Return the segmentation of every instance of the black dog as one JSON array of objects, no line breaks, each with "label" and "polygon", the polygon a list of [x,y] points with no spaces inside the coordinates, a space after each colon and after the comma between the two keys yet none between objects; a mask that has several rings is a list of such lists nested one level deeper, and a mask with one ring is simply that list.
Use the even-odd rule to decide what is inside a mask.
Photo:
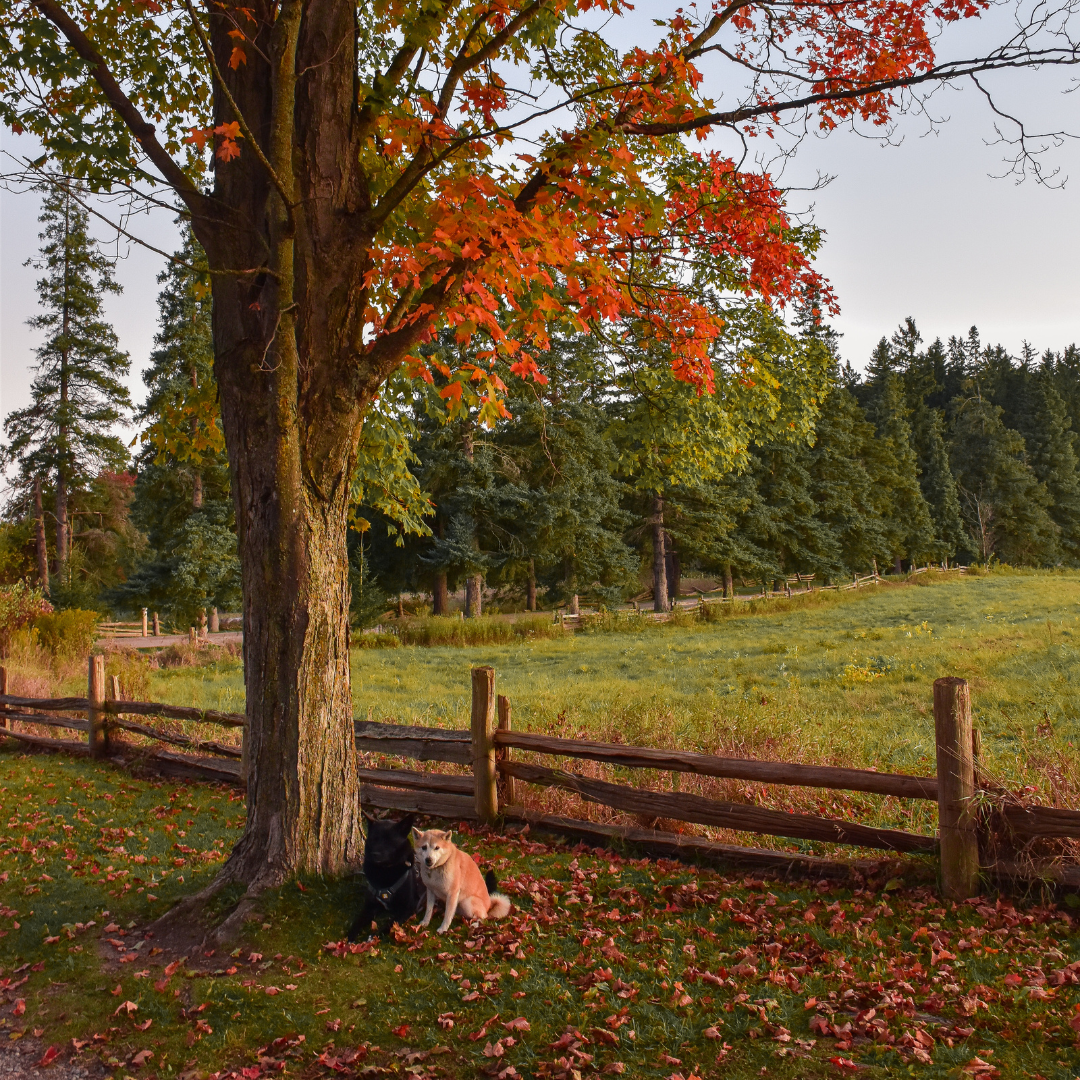
[{"label": "black dog", "polygon": [[414,817],[410,815],[397,822],[367,818],[368,830],[362,871],[366,880],[366,893],[363,906],[348,933],[349,941],[366,934],[375,920],[380,933],[384,933],[391,923],[405,923],[408,918],[425,909],[426,891],[422,882],[410,838]]}]

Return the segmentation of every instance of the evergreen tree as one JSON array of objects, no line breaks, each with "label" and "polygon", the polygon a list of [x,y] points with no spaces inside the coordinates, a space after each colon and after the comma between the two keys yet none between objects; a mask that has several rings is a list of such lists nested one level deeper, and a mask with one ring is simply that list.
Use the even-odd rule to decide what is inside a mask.
[{"label": "evergreen tree", "polygon": [[1025,377],[1014,398],[1014,426],[1024,439],[1027,462],[1035,476],[1046,488],[1051,500],[1049,512],[1058,527],[1062,556],[1074,566],[1080,561],[1080,473],[1071,422],[1065,403],[1048,376],[1037,370],[1025,369]]},{"label": "evergreen tree", "polygon": [[129,579],[109,595],[114,604],[131,608],[150,605],[181,627],[192,625],[204,608],[231,609],[240,604],[240,575],[228,467],[217,410],[217,396],[213,373],[210,297],[203,269],[206,258],[187,229],[176,257],[159,276],[159,327],[148,367],[143,376],[148,393],[138,418],[145,426],[132,511],[133,522],[147,535],[148,548]]},{"label": "evergreen tree", "polygon": [[881,375],[873,389],[867,414],[875,425],[878,441],[875,447],[875,480],[881,515],[889,546],[888,559],[900,573],[902,558],[918,561],[935,553],[933,522],[919,483],[919,464],[912,442],[912,430],[906,415],[906,404],[899,375],[895,369]]},{"label": "evergreen tree", "polygon": [[50,487],[54,501],[56,578],[52,590],[54,602],[64,603],[64,590],[73,583],[68,569],[72,548],[71,499],[103,471],[120,472],[126,467],[128,454],[113,428],[127,417],[131,401],[123,381],[129,370],[129,357],[119,350],[117,336],[103,317],[103,295],[120,292],[110,262],[102,255],[88,234],[88,215],[79,202],[81,190],[76,181],[58,176],[44,191],[40,255],[29,263],[44,274],[36,284],[42,312],[28,320],[28,325],[46,335],[38,347],[30,406],[10,413],[4,422],[8,441],[4,461],[17,464],[17,501],[28,508],[33,498],[39,529],[43,531],[43,512],[38,491]]},{"label": "evergreen tree", "polygon": [[1058,557],[1057,527],[1048,513],[1050,497],[1045,485],[1040,483],[1026,462],[1024,441],[1020,434],[1007,428],[1001,420],[1002,410],[979,395],[958,402],[950,446],[950,461],[956,480],[966,527],[975,553],[985,563],[994,557],[1011,564],[1042,565],[1055,562]]},{"label": "evergreen tree", "polygon": [[970,545],[970,537],[965,530],[955,478],[950,465],[944,417],[940,410],[920,403],[916,409],[912,421],[912,442],[918,461],[920,486],[933,523],[933,554],[935,559],[943,560],[976,554]]}]

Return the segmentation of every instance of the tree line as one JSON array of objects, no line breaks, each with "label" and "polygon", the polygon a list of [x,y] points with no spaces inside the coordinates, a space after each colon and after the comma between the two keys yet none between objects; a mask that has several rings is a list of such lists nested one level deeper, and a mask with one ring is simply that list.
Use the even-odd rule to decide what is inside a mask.
[{"label": "tree line", "polygon": [[[1048,566],[1080,564],[1080,350],[1038,353],[1025,343],[1020,355],[983,343],[974,327],[965,335],[925,342],[911,317],[877,345],[863,374],[840,361],[837,336],[824,323],[814,297],[806,296],[788,323],[753,302],[727,312],[725,338],[731,377],[720,394],[708,395],[674,377],[664,344],[638,328],[612,335],[560,332],[535,360],[538,379],[506,378],[500,402],[450,373],[484,364],[447,329],[425,347],[426,379],[407,371],[391,380],[364,426],[348,538],[354,624],[370,623],[402,592],[428,598],[433,614],[449,614],[452,594],[463,589],[466,614],[481,614],[486,602],[534,610],[575,596],[610,605],[649,591],[657,609],[671,604],[686,576],[714,578],[729,590],[740,580],[777,581],[799,572],[830,582],[858,573],[955,560]],[[123,614],[147,605],[185,626],[205,607],[236,608],[241,600],[235,517],[214,381],[210,293],[203,254],[190,233],[160,278],[159,327],[144,378],[146,401],[134,409],[124,384],[131,363],[103,315],[103,297],[117,290],[110,265],[93,244],[79,194],[65,181],[44,192],[38,291],[42,311],[29,322],[42,333],[30,404],[4,419],[9,495],[0,541],[0,570],[6,580],[38,579],[57,607],[91,607]],[[115,431],[125,420],[141,430],[133,458]]]}]

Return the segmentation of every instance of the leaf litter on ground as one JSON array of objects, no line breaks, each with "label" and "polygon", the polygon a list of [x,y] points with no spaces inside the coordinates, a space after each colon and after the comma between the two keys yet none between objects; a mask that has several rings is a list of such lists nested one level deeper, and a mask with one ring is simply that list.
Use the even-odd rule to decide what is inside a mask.
[{"label": "leaf litter on ground", "polygon": [[348,943],[343,934],[358,901],[359,882],[304,879],[267,894],[232,950],[180,957],[157,945],[147,926],[176,900],[210,881],[244,824],[239,794],[220,787],[135,779],[112,768],[59,757],[0,753],[0,1030],[8,1045],[31,1044],[43,1068],[71,1061],[123,1076],[252,1080],[275,1076],[539,1077],[561,1080],[621,1074],[656,1078],[884,1076],[1065,1078],[1080,1069],[1080,945],[1074,908],[983,895],[955,905],[936,896],[918,859],[898,878],[894,859],[853,889],[732,874],[459,827],[462,842],[515,903],[510,918],[486,924],[455,923],[446,936],[408,924],[379,939]]}]

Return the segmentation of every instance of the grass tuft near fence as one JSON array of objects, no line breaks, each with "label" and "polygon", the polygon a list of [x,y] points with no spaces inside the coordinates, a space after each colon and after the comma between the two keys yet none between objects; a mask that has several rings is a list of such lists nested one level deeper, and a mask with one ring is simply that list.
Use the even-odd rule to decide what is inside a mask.
[{"label": "grass tuft near fence", "polygon": [[536,615],[513,620],[484,617],[469,619],[433,616],[406,622],[395,633],[402,644],[431,647],[444,646],[476,646],[511,643],[564,637],[567,632],[547,615]]}]

